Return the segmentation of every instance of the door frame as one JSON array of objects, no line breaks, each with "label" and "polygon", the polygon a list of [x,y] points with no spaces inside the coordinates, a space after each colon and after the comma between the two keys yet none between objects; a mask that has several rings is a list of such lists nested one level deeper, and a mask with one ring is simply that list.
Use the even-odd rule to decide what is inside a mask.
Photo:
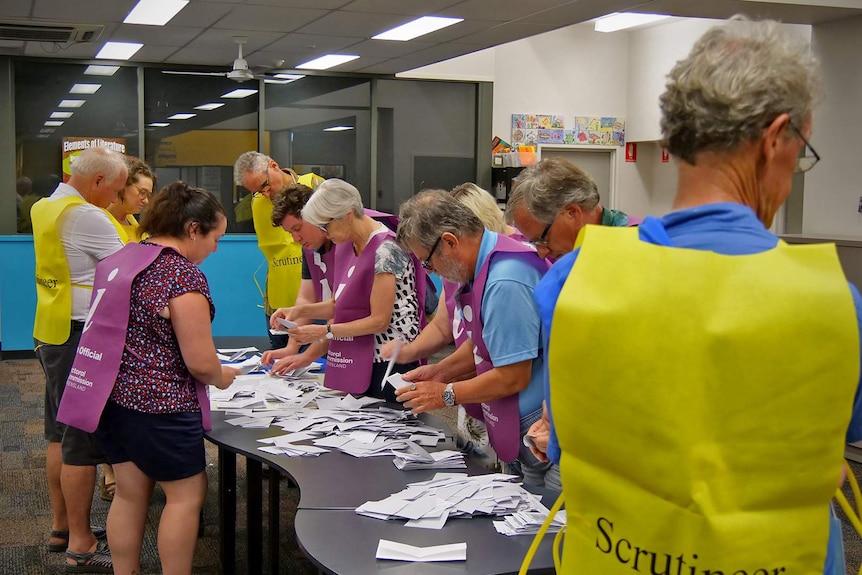
[{"label": "door frame", "polygon": [[611,209],[617,209],[618,205],[617,176],[619,151],[618,147],[575,144],[539,144],[537,147],[537,161],[541,161],[544,150],[552,151],[573,151],[593,153],[602,153],[609,154],[610,171],[609,178],[609,188],[608,192],[607,203],[602,202],[603,205]]}]

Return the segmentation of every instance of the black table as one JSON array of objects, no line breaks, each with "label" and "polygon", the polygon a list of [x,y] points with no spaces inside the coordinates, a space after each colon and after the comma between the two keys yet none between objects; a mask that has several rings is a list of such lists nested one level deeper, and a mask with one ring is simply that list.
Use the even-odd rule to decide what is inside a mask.
[{"label": "black table", "polygon": [[[406,528],[401,520],[384,521],[357,515],[354,509],[367,501],[383,499],[412,483],[433,478],[437,470],[400,471],[393,464],[391,457],[356,458],[334,450],[316,457],[291,457],[262,453],[258,439],[284,434],[280,428],[248,429],[227,424],[223,412],[212,412],[212,428],[205,437],[219,447],[218,487],[221,558],[223,573],[233,575],[236,564],[236,455],[247,457],[248,573],[263,573],[262,463],[285,475],[300,488],[300,498],[295,523],[298,545],[322,571],[339,575],[373,573],[468,573],[475,575],[516,574],[533,538],[528,536],[508,537],[496,533],[490,518],[450,519],[442,530]],[[374,556],[380,538],[421,546],[467,541],[467,562],[422,563],[379,561]],[[268,549],[271,560],[269,572],[278,574],[279,538],[279,476],[274,472],[269,475]],[[536,554],[531,573],[553,572],[551,536],[547,536]],[[229,342],[217,341],[218,347],[261,346],[260,338],[231,338]],[[468,473],[472,475],[488,473],[481,467],[468,460]],[[555,494],[535,490],[546,496],[543,503],[550,508]],[[442,427],[436,418],[423,413],[426,422]],[[449,438],[437,448],[454,448]]]}]

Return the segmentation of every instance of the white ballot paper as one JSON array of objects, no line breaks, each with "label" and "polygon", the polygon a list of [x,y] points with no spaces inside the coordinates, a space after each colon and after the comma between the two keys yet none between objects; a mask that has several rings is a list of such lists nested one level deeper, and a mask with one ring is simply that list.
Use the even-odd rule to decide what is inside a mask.
[{"label": "white ballot paper", "polygon": [[292,329],[298,327],[298,324],[289,320],[284,319],[280,318],[276,318],[277,322],[281,325],[287,329]]},{"label": "white ballot paper", "polygon": [[392,541],[380,539],[376,554],[377,559],[418,562],[457,561],[466,561],[466,542],[425,547],[418,547]]}]

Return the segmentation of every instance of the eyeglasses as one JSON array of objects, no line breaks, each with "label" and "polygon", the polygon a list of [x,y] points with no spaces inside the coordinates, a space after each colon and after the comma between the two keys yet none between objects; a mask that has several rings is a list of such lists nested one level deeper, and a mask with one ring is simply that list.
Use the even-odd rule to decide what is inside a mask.
[{"label": "eyeglasses", "polygon": [[256,197],[263,194],[269,189],[270,185],[269,172],[268,166],[265,172],[265,181],[257,191],[252,193],[254,197]]},{"label": "eyeglasses", "polygon": [[548,244],[547,236],[556,218],[548,223],[546,225],[541,235],[537,240],[529,241],[528,243],[535,247],[544,246]]},{"label": "eyeglasses", "polygon": [[137,190],[138,194],[141,199],[149,199],[152,195],[153,191],[148,189],[140,187],[136,184],[132,184],[135,189]]},{"label": "eyeglasses", "polygon": [[323,232],[328,233],[328,226],[333,222],[335,218],[332,218],[324,224],[322,225],[317,225],[316,227],[323,231]]},{"label": "eyeglasses", "polygon": [[431,262],[430,264],[432,258],[442,239],[442,234],[435,242],[432,247],[427,258],[421,262],[421,266],[426,270],[430,270],[432,267]]},{"label": "eyeglasses", "polygon": [[793,123],[789,121],[788,124],[790,127],[802,141],[804,144],[804,155],[798,158],[794,173],[803,173],[808,171],[814,167],[820,160],[820,156],[811,145],[801,132]]}]

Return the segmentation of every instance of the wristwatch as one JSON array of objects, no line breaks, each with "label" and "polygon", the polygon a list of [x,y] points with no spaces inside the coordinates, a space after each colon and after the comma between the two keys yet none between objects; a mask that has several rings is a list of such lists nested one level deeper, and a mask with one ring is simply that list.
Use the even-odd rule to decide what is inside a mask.
[{"label": "wristwatch", "polygon": [[453,383],[448,383],[445,389],[442,394],[442,398],[446,406],[453,406],[456,404],[455,391],[454,393]]},{"label": "wristwatch", "polygon": [[327,324],[325,338],[329,340],[333,340],[334,336],[331,329],[331,324]]}]

